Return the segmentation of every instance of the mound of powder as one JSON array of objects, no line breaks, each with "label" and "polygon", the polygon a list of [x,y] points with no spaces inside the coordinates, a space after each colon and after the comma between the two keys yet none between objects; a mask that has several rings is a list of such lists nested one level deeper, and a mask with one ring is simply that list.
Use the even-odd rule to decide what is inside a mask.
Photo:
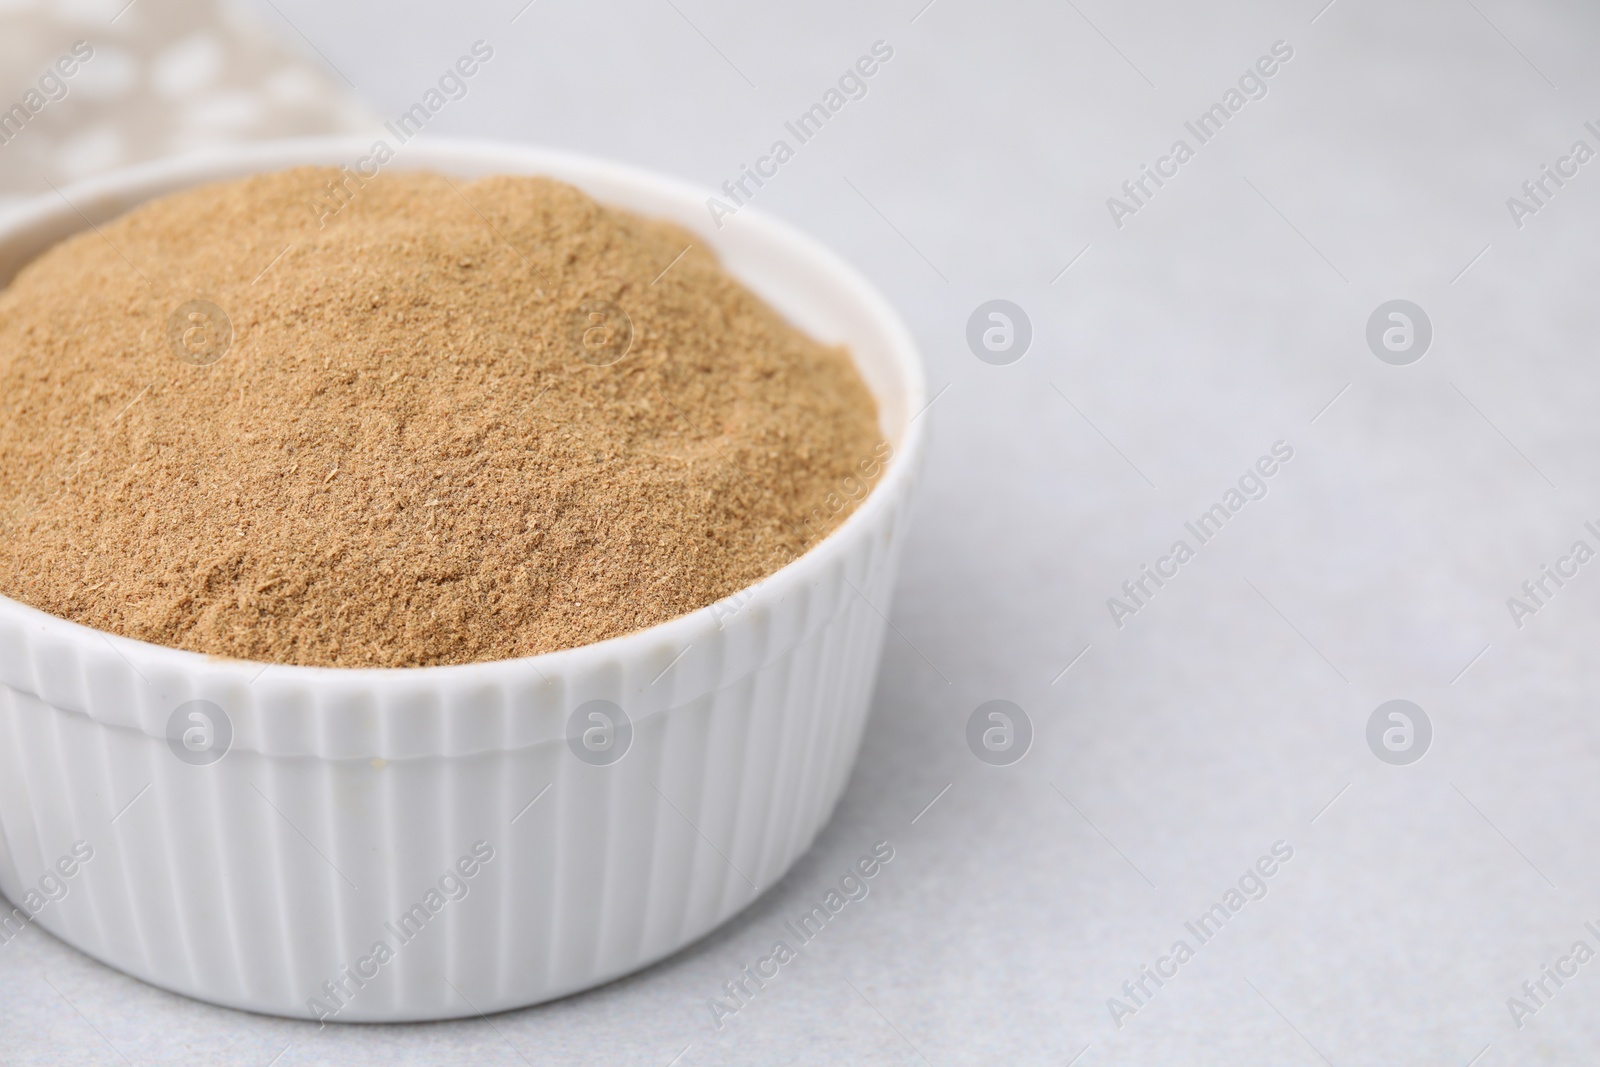
[{"label": "mound of powder", "polygon": [[541,178],[497,177],[471,182],[407,172],[359,182],[334,169],[303,168],[182,191],[63,242],[24,269],[0,297],[0,593],[61,617],[127,637],[226,657],[321,666],[420,666],[507,658],[594,642],[667,620],[731,595],[782,566],[839,523],[887,461],[872,399],[845,351],[810,340],[729,275],[685,230],[602,206],[571,186]]}]

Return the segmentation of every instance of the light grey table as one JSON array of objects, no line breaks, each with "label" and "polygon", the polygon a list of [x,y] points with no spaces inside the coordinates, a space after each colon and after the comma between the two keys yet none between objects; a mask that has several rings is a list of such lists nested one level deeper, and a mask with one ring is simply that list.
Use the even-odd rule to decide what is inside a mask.
[{"label": "light grey table", "polygon": [[[934,442],[863,753],[837,816],[793,874],[716,935],[648,971],[581,997],[487,1020],[409,1027],[316,1027],[191,1004],[109,971],[36,931],[0,950],[0,1060],[7,1064],[736,1063],[1498,1065],[1593,1062],[1600,1043],[1600,964],[1569,957],[1600,917],[1599,560],[1579,565],[1568,550],[1600,523],[1600,370],[1594,362],[1600,162],[1560,162],[1599,116],[1600,10],[1574,2],[1483,0],[1003,4],[955,0],[757,5],[678,0],[351,4],[275,0],[261,12],[289,38],[311,42],[382,116],[404,110],[472,40],[490,41],[497,57],[431,130],[539,142],[624,159],[717,187],[755,159],[879,39],[894,56],[754,198],[844,252],[900,306],[924,348],[934,389]],[[877,841],[896,850],[884,873],[750,1003],[715,1027],[707,1003]],[[1022,707],[1035,735],[1024,759],[1005,767],[979,761],[965,739],[973,709],[997,698]],[[973,310],[998,297],[1025,309],[1032,345],[1009,366],[981,362],[965,340]],[[1396,366],[1368,346],[1368,317],[1396,298],[1423,308],[1433,337],[1421,360]],[[1189,128],[1280,40],[1293,52],[1204,144]],[[1204,543],[1187,529],[1281,441],[1294,452]],[[1420,731],[1369,746],[1368,719],[1390,699],[1414,701],[1432,728],[1423,759],[1396,766],[1425,745]],[[1577,173],[1530,201],[1521,189],[1547,164]],[[1521,590],[1549,564],[1578,572],[1531,600]],[[1128,599],[1146,564],[1176,574]],[[1577,973],[1528,995],[1546,965]],[[1163,163],[1181,138],[1194,156]]]}]

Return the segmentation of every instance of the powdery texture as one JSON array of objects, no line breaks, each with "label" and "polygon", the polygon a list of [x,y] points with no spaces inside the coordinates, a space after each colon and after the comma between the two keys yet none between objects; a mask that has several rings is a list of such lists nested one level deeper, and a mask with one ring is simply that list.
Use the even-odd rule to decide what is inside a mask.
[{"label": "powdery texture", "polygon": [[[421,172],[379,176],[328,216],[330,169],[304,168],[183,191],[64,242],[27,267],[0,297],[0,592],[55,615],[128,637],[227,657],[323,666],[419,666],[506,658],[594,642],[670,619],[731,595],[777,569],[839,523],[886,456],[872,399],[845,352],[808,339],[727,274],[684,230],[601,206],[574,188],[545,178],[497,177],[467,183]],[[196,367],[179,358],[168,339],[168,315],[196,297],[212,301],[232,319],[233,343],[218,362]],[[576,344],[594,301],[613,301],[632,317],[633,346],[618,363],[593,367]]]}]

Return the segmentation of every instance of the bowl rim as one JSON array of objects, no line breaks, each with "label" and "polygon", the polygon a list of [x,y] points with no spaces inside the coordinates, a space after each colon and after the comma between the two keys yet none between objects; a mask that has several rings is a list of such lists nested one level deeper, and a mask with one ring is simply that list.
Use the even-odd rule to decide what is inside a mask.
[{"label": "bowl rim", "polygon": [[[643,657],[662,646],[694,645],[708,625],[722,625],[715,608],[737,598],[754,597],[740,612],[767,598],[782,599],[788,590],[811,584],[857,539],[878,526],[883,512],[894,506],[919,467],[926,433],[922,417],[930,407],[921,357],[909,328],[876,286],[837,253],[795,227],[757,208],[744,206],[725,224],[741,228],[816,272],[832,274],[856,299],[888,340],[886,351],[908,415],[884,474],[842,523],[779,569],[723,599],[653,625],[596,642],[524,656],[449,664],[397,667],[331,667],[223,657],[127,637],[65,619],[0,594],[0,625],[10,623],[75,643],[103,641],[133,666],[124,651],[135,652],[143,665],[191,674],[198,672],[249,675],[252,684],[270,669],[275,685],[347,681],[382,688],[425,682],[492,682],[506,675],[567,676],[621,658]],[[347,162],[371,151],[371,136],[330,136],[272,140],[188,153],[116,169],[0,209],[0,248],[27,236],[30,228],[78,215],[74,233],[119,216],[148,200],[200,184],[302,165]],[[656,199],[703,205],[714,192],[689,182],[640,167],[560,149],[503,141],[419,135],[395,155],[396,170],[441,169],[450,158],[466,161],[504,160],[509,174],[545,174],[584,188],[582,178],[628,186]],[[109,200],[117,205],[95,222],[79,205],[100,208]],[[706,239],[716,252],[714,232],[673,219]],[[64,239],[64,235],[43,246],[17,269]]]}]

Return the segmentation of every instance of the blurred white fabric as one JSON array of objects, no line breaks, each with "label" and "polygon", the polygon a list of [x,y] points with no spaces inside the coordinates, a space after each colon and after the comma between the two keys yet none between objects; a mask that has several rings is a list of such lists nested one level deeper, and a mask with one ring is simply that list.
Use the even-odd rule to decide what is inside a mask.
[{"label": "blurred white fabric", "polygon": [[248,11],[227,0],[6,0],[0,3],[0,166],[0,203],[126,164],[240,140],[355,131],[375,125],[360,98],[301,41],[281,40]]}]

